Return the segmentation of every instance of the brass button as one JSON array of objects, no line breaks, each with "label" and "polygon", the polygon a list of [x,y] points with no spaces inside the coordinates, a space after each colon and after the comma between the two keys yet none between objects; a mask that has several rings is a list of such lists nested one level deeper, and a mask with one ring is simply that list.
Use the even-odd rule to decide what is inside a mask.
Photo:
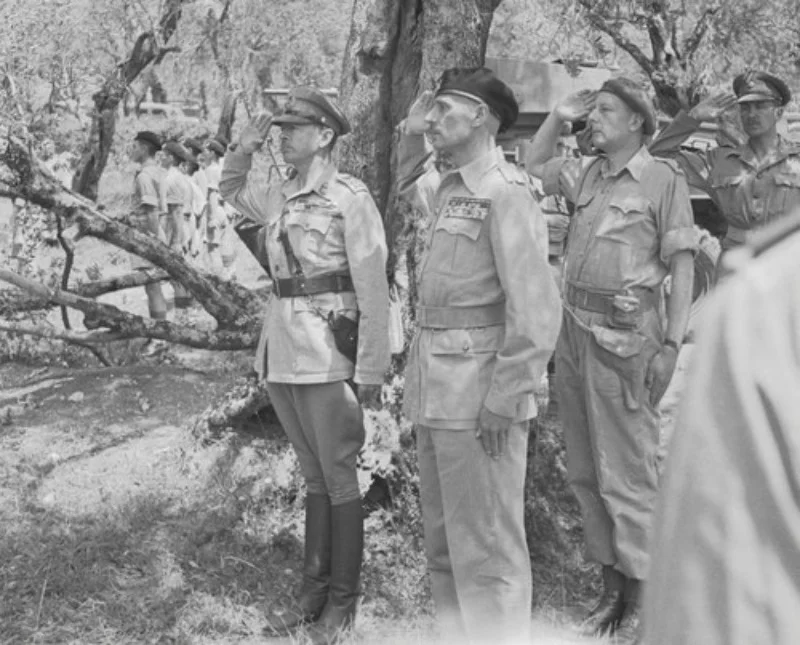
[{"label": "brass button", "polygon": [[465,342],[463,346],[463,350],[465,353],[469,351],[470,349],[470,344],[467,342]]}]

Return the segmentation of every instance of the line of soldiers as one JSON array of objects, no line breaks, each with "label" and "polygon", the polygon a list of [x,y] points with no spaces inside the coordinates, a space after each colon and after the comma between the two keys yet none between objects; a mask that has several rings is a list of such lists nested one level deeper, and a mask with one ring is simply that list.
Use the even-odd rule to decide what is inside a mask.
[{"label": "line of soldiers", "polygon": [[[209,138],[204,141],[188,138],[183,143],[173,140],[162,143],[161,136],[149,131],[141,131],[134,137],[129,149],[130,158],[139,165],[135,175],[131,221],[133,226],[153,235],[181,254],[192,264],[215,273],[226,279],[233,277],[233,265],[235,258],[235,247],[232,223],[235,214],[219,195],[219,183],[227,142],[219,138]],[[146,286],[150,316],[156,319],[166,319],[168,306],[159,282]],[[191,297],[181,284],[172,282],[175,308],[188,308],[192,302]],[[152,264],[138,257],[133,260],[133,269],[143,270],[151,268]]]},{"label": "line of soldiers", "polygon": [[[399,193],[426,216],[425,244],[417,279],[416,334],[409,353],[403,411],[415,426],[426,551],[436,611],[444,636],[453,642],[516,643],[528,640],[531,597],[530,563],[523,521],[523,496],[529,420],[537,415],[534,393],[554,349],[557,387],[566,441],[569,479],[581,506],[588,559],[602,566],[604,592],[586,620],[587,631],[603,633],[637,622],[642,586],[648,575],[651,523],[658,492],[659,403],[672,378],[688,324],[697,236],[693,224],[686,170],[672,159],[680,118],[652,144],[657,119],[649,97],[636,83],[624,78],[609,79],[597,92],[572,94],[559,104],[543,124],[526,154],[527,171],[507,163],[495,137],[515,122],[519,110],[513,92],[487,68],[455,68],[444,73],[435,92],[423,92],[399,127]],[[363,407],[378,408],[384,374],[389,365],[387,255],[382,219],[364,183],[338,171],[332,155],[338,139],[350,132],[350,122],[334,102],[312,88],[294,88],[279,115],[261,114],[250,122],[225,157],[219,188],[221,196],[256,226],[250,246],[274,283],[255,364],[296,453],[307,486],[305,554],[300,595],[291,611],[269,615],[267,633],[282,636],[304,628],[314,644],[336,642],[355,619],[363,545],[363,521],[355,465],[364,440]],[[726,249],[736,245],[739,233],[785,215],[798,196],[789,177],[797,153],[774,130],[789,91],[773,76],[751,73],[734,82],[735,99],[718,95],[701,104],[691,123],[738,102],[749,144],[713,153],[708,178],[732,226]],[[547,229],[531,174],[540,175],[544,192],[561,196],[573,205],[560,295],[548,265]],[[281,127],[281,154],[294,170],[284,179],[268,184],[251,175],[252,155],[262,147],[273,124]],[[564,124],[586,119],[592,154],[580,160],[554,155]],[[666,298],[662,287],[668,275],[672,285]]]}]

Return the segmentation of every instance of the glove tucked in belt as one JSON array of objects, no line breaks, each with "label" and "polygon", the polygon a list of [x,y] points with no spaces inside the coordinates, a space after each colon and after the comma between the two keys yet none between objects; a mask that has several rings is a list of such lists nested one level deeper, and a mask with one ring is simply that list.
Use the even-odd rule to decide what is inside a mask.
[{"label": "glove tucked in belt", "polygon": [[275,280],[273,284],[273,291],[279,299],[314,295],[324,293],[354,292],[354,286],[350,275],[333,274],[310,277],[301,276]]}]

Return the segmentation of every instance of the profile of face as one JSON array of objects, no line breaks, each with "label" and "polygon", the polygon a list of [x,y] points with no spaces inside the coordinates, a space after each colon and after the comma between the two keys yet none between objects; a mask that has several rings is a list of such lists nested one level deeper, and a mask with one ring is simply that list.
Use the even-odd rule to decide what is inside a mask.
[{"label": "profile of face", "polygon": [[644,120],[642,116],[629,108],[622,99],[609,92],[600,92],[597,96],[597,100],[594,108],[587,119],[592,135],[591,141],[593,146],[607,153],[622,149],[631,142],[634,137],[639,136]]},{"label": "profile of face", "polygon": [[431,108],[425,117],[427,139],[437,152],[448,152],[465,143],[484,122],[486,118],[486,106],[476,101],[472,101],[466,97],[443,94],[436,97]]},{"label": "profile of face", "polygon": [[130,159],[136,163],[143,163],[149,156],[149,149],[146,143],[139,140],[133,140],[129,147],[128,152]]},{"label": "profile of face", "polygon": [[308,161],[316,154],[327,147],[333,141],[334,133],[332,129],[313,124],[302,124],[287,123],[281,124],[280,143],[280,148],[284,161],[289,164],[296,164]]},{"label": "profile of face", "polygon": [[739,104],[739,109],[743,130],[748,137],[759,137],[774,131],[783,113],[783,109],[777,106],[775,102],[771,100],[764,100],[762,101],[746,101]]}]

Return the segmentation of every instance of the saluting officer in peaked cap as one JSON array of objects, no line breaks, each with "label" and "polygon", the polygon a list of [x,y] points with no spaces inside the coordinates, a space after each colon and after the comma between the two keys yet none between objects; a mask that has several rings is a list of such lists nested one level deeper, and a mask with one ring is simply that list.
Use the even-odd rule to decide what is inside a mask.
[{"label": "saluting officer in peaked cap", "polygon": [[791,100],[791,92],[786,83],[776,76],[763,72],[747,72],[736,77],[733,82],[733,89],[739,103],[759,101],[774,101],[778,106],[783,107]]},{"label": "saluting officer in peaked cap", "polygon": [[290,124],[315,124],[332,129],[338,137],[347,134],[351,131],[350,123],[342,111],[335,102],[316,89],[307,87],[297,87],[290,91],[282,112],[273,119],[272,123],[277,125]]}]

